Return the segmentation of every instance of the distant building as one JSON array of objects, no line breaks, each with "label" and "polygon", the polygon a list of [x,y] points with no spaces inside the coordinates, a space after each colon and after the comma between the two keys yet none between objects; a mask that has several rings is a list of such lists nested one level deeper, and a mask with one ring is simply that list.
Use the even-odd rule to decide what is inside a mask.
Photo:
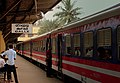
[{"label": "distant building", "polygon": [[19,36],[17,40],[20,41],[25,41],[31,39],[33,37],[34,37],[38,36],[38,32],[39,28],[40,27],[34,26],[33,27],[32,33],[28,34],[23,33],[20,37]]}]

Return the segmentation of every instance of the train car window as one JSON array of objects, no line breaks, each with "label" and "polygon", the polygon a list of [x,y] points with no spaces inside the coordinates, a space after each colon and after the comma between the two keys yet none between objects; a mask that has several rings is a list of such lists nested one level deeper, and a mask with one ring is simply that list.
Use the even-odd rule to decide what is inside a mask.
[{"label": "train car window", "polygon": [[26,50],[26,44],[24,44],[24,50]]},{"label": "train car window", "polygon": [[30,50],[30,44],[28,43],[27,42],[24,46],[24,50]]},{"label": "train car window", "polygon": [[40,40],[40,47],[39,48],[41,53],[42,49],[42,40]]},{"label": "train car window", "polygon": [[107,29],[102,29],[98,30],[97,35],[97,45],[98,45],[97,49],[98,47],[97,52],[99,54],[97,54],[100,59],[105,59],[103,60],[111,59],[112,58],[111,54],[112,56],[111,43],[111,28],[105,28]]},{"label": "train car window", "polygon": [[37,41],[37,51],[39,51],[39,41]]},{"label": "train car window", "polygon": [[35,51],[39,51],[37,49],[38,45],[36,40],[35,45]]},{"label": "train car window", "polygon": [[28,50],[30,50],[30,44],[28,44]]},{"label": "train car window", "polygon": [[84,46],[83,50],[84,54],[84,57],[92,57],[93,55],[93,32],[85,32],[84,35]]},{"label": "train car window", "polygon": [[118,58],[120,61],[120,26],[118,26],[117,31],[117,40],[118,52]]},{"label": "train car window", "polygon": [[40,41],[38,41],[38,51],[40,51]]},{"label": "train car window", "polygon": [[35,51],[35,42],[33,42],[33,51]]},{"label": "train car window", "polygon": [[35,45],[34,48],[36,52],[37,50],[37,43],[35,41]]},{"label": "train car window", "polygon": [[34,42],[32,42],[32,50],[34,50]]},{"label": "train car window", "polygon": [[28,44],[28,50],[30,50],[30,44]]},{"label": "train car window", "polygon": [[74,40],[74,55],[76,56],[80,56],[81,55],[80,48],[80,34],[74,34],[73,38],[74,36],[73,42]]},{"label": "train car window", "polygon": [[66,35],[66,50],[65,50],[67,55],[70,55],[71,53],[71,39],[70,35]]},{"label": "train car window", "polygon": [[42,52],[45,52],[46,47],[45,49],[46,45],[46,40],[44,39],[42,43],[43,44],[42,47]]},{"label": "train car window", "polygon": [[56,47],[56,39],[54,37],[52,40],[52,53],[55,53]]},{"label": "train car window", "polygon": [[33,51],[36,51],[36,41],[34,41],[33,46]]},{"label": "train car window", "polygon": [[17,44],[17,47],[18,53],[21,53],[22,49],[22,44]]},{"label": "train car window", "polygon": [[43,40],[41,40],[41,53],[43,50]]},{"label": "train car window", "polygon": [[36,51],[37,51],[37,42],[34,42],[34,45],[33,50]]},{"label": "train car window", "polygon": [[40,42],[39,40],[40,44],[39,49],[41,53],[41,48],[42,44],[41,43],[41,39]]}]

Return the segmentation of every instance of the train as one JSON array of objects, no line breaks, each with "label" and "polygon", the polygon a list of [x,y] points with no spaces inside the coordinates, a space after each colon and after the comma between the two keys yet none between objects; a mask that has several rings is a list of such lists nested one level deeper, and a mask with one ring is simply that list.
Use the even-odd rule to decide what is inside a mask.
[{"label": "train", "polygon": [[52,69],[55,76],[63,79],[67,83],[112,83],[117,82],[115,83],[120,83],[120,4],[118,4],[111,7],[96,13],[83,18],[75,22],[72,22],[69,24],[56,29],[49,32],[41,35],[37,37],[17,44],[18,54],[29,60],[34,63],[41,67],[41,68],[45,70],[46,68],[46,51],[48,48],[47,42],[48,38],[50,40],[49,44],[51,45],[52,59]]}]

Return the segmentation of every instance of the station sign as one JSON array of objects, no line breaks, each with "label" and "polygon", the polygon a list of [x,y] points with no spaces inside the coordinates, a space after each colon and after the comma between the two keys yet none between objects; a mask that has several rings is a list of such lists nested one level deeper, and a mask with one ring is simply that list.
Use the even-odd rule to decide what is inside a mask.
[{"label": "station sign", "polygon": [[12,33],[32,33],[32,24],[21,24],[15,23],[17,24],[12,24]]}]

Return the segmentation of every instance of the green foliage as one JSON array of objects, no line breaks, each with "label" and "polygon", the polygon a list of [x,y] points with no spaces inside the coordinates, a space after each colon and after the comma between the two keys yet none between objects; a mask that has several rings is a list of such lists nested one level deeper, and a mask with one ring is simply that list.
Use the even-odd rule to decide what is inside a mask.
[{"label": "green foliage", "polygon": [[39,35],[50,31],[54,29],[58,28],[63,25],[66,24],[70,23],[71,22],[75,21],[79,19],[78,16],[78,15],[82,14],[78,11],[82,8],[80,8],[76,7],[78,8],[74,8],[76,2],[74,1],[75,2],[70,2],[73,0],[62,0],[62,2],[63,6],[58,6],[57,9],[61,10],[61,11],[54,14],[55,15],[52,15],[57,17],[57,19],[51,20],[45,20],[47,19],[39,20],[38,26],[40,27],[40,28],[38,32]]},{"label": "green foliage", "polygon": [[58,12],[53,15],[55,17],[56,15],[58,20],[59,18],[59,21],[64,22],[64,24],[67,24],[73,21],[75,21],[79,19],[78,16],[79,15],[81,14],[79,10],[82,8],[76,7],[78,8],[74,8],[76,2],[74,1],[72,4],[71,0],[62,0],[62,2],[63,6],[59,6],[56,8],[60,10],[60,12]]},{"label": "green foliage", "polygon": [[61,26],[62,24],[57,20],[59,19],[52,20],[48,20],[44,19],[44,20],[39,21],[38,25],[40,28],[38,32],[39,35],[53,30],[54,29],[55,29]]}]

